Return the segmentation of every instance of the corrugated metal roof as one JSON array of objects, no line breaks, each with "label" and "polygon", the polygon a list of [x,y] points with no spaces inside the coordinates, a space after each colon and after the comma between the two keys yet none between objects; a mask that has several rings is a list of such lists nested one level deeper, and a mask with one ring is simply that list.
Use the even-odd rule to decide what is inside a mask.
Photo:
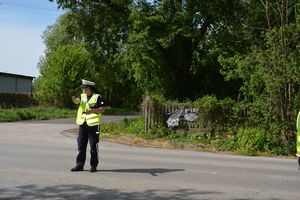
[{"label": "corrugated metal roof", "polygon": [[20,77],[28,79],[33,79],[36,77],[31,76],[16,74],[8,73],[4,72],[0,72],[0,77],[2,75],[3,76],[18,77]]}]

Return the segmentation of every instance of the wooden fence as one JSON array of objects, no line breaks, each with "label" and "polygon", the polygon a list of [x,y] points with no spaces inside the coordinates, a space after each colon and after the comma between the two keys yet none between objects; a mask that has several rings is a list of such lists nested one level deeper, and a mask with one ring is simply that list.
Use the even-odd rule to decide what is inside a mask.
[{"label": "wooden fence", "polygon": [[232,126],[232,124],[243,123],[247,117],[247,109],[242,110],[237,120],[233,115],[233,111],[231,106],[219,106],[212,111],[205,111],[199,110],[195,104],[190,103],[160,103],[148,95],[144,100],[142,107],[142,114],[144,115],[145,123],[145,132],[149,132],[158,124],[162,124],[166,125],[166,121],[170,113],[172,113],[180,109],[191,109],[195,110],[199,118],[195,121],[191,122],[185,121],[181,121],[177,128],[181,129],[185,129],[191,131],[200,131],[204,133],[211,133],[212,131],[222,133],[227,132],[228,126]]}]

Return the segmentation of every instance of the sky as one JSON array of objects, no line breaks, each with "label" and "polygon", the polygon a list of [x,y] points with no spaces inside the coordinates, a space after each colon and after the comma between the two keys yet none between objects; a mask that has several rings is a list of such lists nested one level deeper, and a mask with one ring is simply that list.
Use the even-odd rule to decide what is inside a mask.
[{"label": "sky", "polygon": [[41,36],[48,25],[54,24],[58,16],[62,14],[62,10],[57,10],[57,4],[46,0],[0,0],[0,72],[4,72],[37,77],[39,76],[39,71],[37,65],[39,61],[40,57],[44,55],[45,46]]}]

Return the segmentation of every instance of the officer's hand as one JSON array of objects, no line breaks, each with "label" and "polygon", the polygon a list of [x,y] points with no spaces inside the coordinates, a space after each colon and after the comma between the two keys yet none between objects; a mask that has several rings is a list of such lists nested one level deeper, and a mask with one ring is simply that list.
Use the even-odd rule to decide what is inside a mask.
[{"label": "officer's hand", "polygon": [[77,104],[81,103],[80,102],[79,98],[77,98],[74,96],[72,96],[72,99],[73,103]]},{"label": "officer's hand", "polygon": [[92,109],[88,109],[87,111],[86,109],[86,114],[90,114],[93,113]]}]

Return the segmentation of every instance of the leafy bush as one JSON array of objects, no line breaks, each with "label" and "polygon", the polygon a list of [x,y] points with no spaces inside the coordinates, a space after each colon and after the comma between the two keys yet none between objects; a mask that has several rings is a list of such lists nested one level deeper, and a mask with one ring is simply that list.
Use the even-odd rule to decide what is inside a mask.
[{"label": "leafy bush", "polygon": [[105,112],[102,114],[107,115],[125,115],[133,113],[135,113],[139,112],[139,109],[137,108],[116,108],[108,106],[108,107],[105,108]]},{"label": "leafy bush", "polygon": [[70,45],[61,45],[51,51],[52,52],[46,55],[43,61],[39,64],[41,76],[36,79],[33,85],[36,91],[36,99],[41,103],[48,105],[53,105],[66,108],[74,106],[71,100],[71,96],[80,92],[79,87],[81,83],[81,78],[87,77],[91,77],[92,80],[96,79],[97,73],[93,73],[91,70],[87,70],[94,66],[92,60],[90,59],[91,55],[86,49],[83,45],[76,44]]},{"label": "leafy bush", "polygon": [[35,106],[37,105],[37,101],[35,100],[33,95],[31,94],[10,93],[1,93],[0,98],[0,108],[6,109],[13,108],[22,108],[26,107]]},{"label": "leafy bush", "polygon": [[151,94],[151,97],[160,103],[165,103],[167,100],[163,95],[159,94]]},{"label": "leafy bush", "polygon": [[144,122],[143,118],[133,119],[128,119],[126,118],[120,122],[114,123],[110,123],[104,124],[101,126],[101,130],[102,134],[109,135],[131,134],[134,135],[143,135],[144,133]]},{"label": "leafy bush", "polygon": [[112,123],[107,123],[102,125],[101,128],[101,134],[104,135],[116,135],[120,134],[120,129],[121,129],[118,123],[110,122]]},{"label": "leafy bush", "polygon": [[205,96],[197,100],[196,100],[195,104],[199,109],[199,111],[207,113],[207,112],[212,111],[216,109],[218,105],[218,98],[217,100],[216,96],[207,96],[209,95]]},{"label": "leafy bush", "polygon": [[209,142],[209,138],[204,134],[198,133],[193,133],[195,134],[190,134],[189,137],[189,141],[195,143],[207,143]]},{"label": "leafy bush", "polygon": [[227,136],[217,136],[214,141],[215,142],[217,147],[221,150],[227,151],[231,151],[236,149],[236,139],[234,135],[229,135]]},{"label": "leafy bush", "polygon": [[284,155],[288,156],[286,155],[296,154],[296,144],[295,142],[293,143],[282,145],[284,144],[282,144],[278,146],[274,146],[271,152],[273,153],[271,154],[278,155]]},{"label": "leafy bush", "polygon": [[171,135],[173,131],[172,129],[166,127],[164,124],[160,123],[161,124],[157,124],[151,131],[150,135],[148,135],[148,137],[153,138],[164,138]]},{"label": "leafy bush", "polygon": [[140,119],[135,119],[127,120],[126,123],[124,122],[127,126],[126,127],[126,132],[130,134],[138,135],[142,135],[143,134],[145,129],[144,126],[144,119],[142,118]]},{"label": "leafy bush", "polygon": [[237,133],[236,138],[237,136],[237,147],[239,151],[243,152],[247,152],[251,154],[253,153],[254,154],[259,151],[263,151],[270,152],[271,146],[272,146],[272,142],[264,130],[256,128],[246,128],[244,129],[240,128]]}]

